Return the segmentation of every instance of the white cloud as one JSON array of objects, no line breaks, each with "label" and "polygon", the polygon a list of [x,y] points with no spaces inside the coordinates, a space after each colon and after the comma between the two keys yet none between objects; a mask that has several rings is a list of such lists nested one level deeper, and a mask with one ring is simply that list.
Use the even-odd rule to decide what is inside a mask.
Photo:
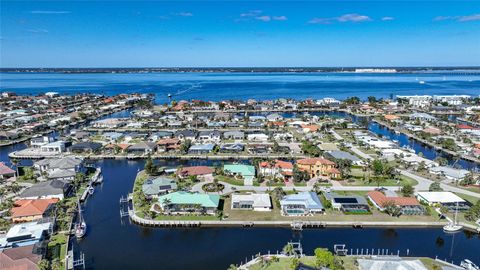
[{"label": "white cloud", "polygon": [[362,22],[373,21],[372,20],[369,16],[354,13],[350,14],[345,14],[338,17],[322,18],[314,18],[307,22],[313,24],[330,24],[334,22],[340,22],[342,23],[347,22],[351,22],[358,23]]},{"label": "white cloud", "polygon": [[354,13],[355,14],[346,14],[341,16],[337,18],[337,21],[342,22],[360,22],[371,21],[371,18],[367,16]]},{"label": "white cloud", "polygon": [[29,29],[26,31],[33,33],[48,33],[49,31],[45,29],[41,29],[38,28],[34,29]]},{"label": "white cloud", "polygon": [[391,21],[396,19],[394,17],[386,16],[384,17],[382,17],[381,20],[384,21]]},{"label": "white cloud", "polygon": [[283,16],[273,16],[273,18],[271,19],[278,21],[285,21],[289,19],[287,17],[282,15]]},{"label": "white cloud", "polygon": [[479,21],[480,21],[480,14],[472,14],[474,15],[458,16],[438,16],[433,19],[433,21],[437,21],[454,20],[460,22]]},{"label": "white cloud", "polygon": [[32,14],[48,14],[52,15],[59,14],[69,14],[72,12],[68,11],[61,11],[45,10],[36,10],[29,12]]},{"label": "white cloud", "polygon": [[185,17],[192,17],[193,15],[193,13],[189,12],[180,12],[175,14],[176,16]]},{"label": "white cloud", "polygon": [[255,17],[255,19],[260,20],[266,22],[270,21],[271,19],[271,17],[267,15],[262,15],[264,16],[259,16]]}]

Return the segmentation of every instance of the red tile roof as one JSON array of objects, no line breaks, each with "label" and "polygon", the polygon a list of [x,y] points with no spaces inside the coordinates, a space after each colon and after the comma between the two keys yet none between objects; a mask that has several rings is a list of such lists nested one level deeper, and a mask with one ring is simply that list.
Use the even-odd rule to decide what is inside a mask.
[{"label": "red tile roof", "polygon": [[378,205],[382,207],[389,201],[393,201],[396,205],[401,206],[420,205],[420,204],[416,198],[411,197],[386,197],[382,192],[378,191],[374,190],[376,191],[371,191],[366,194]]},{"label": "red tile roof", "polygon": [[[275,162],[274,167],[284,169],[293,169],[293,164],[290,162],[289,162],[278,160],[273,161]],[[259,165],[261,167],[268,168],[272,167],[270,163],[271,162],[264,161],[262,162],[260,162]]]},{"label": "red tile roof", "polygon": [[211,168],[206,166],[194,166],[190,167],[184,167],[179,169],[177,173],[182,176],[203,175],[211,174],[215,171]]},{"label": "red tile roof", "polygon": [[303,159],[297,160],[297,163],[303,165],[314,165],[318,163],[326,165],[335,165],[335,163],[327,159],[321,158],[305,158],[307,159]]},{"label": "red tile roof", "polygon": [[52,199],[47,199],[25,200],[18,200],[13,204],[16,206],[11,209],[12,217],[15,218],[30,216],[43,215],[49,206],[58,202],[60,200],[56,198]]},{"label": "red tile roof", "polygon": [[15,172],[15,171],[7,166],[2,162],[0,162],[0,175],[14,174]]},{"label": "red tile roof", "polygon": [[473,127],[468,125],[462,124],[457,125],[457,128],[460,129],[473,129]]},{"label": "red tile roof", "polygon": [[41,260],[41,256],[33,253],[34,244],[33,245],[25,246],[6,249],[0,252],[0,266],[2,270],[36,270],[38,269],[36,264]]}]

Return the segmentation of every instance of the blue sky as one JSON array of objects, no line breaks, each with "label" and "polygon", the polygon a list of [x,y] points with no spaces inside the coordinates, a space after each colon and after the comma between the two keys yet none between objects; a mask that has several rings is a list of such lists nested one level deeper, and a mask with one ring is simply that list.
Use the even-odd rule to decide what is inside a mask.
[{"label": "blue sky", "polygon": [[0,67],[143,67],[286,66],[413,66],[480,65],[480,1],[308,1],[304,2],[274,1],[195,1],[191,2],[181,1],[168,2],[164,1],[52,1],[7,1],[1,0]]}]

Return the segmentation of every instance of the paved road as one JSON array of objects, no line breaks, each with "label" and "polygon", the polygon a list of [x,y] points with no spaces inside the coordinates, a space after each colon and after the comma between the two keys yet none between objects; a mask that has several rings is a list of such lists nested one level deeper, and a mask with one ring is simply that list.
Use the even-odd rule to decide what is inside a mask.
[{"label": "paved road", "polygon": [[[416,191],[428,191],[430,186],[434,181],[431,180],[417,175],[405,170],[399,170],[401,174],[414,179],[414,180],[418,181],[418,183],[415,187]],[[452,186],[441,183],[440,185],[443,190],[448,191],[459,193],[471,196],[478,198],[480,198],[480,193],[478,193]]]},{"label": "paved road", "polygon": [[[232,192],[236,190],[239,191],[246,191],[265,192],[274,189],[276,187],[254,186],[240,186],[232,185],[228,183],[220,181],[219,183],[223,184],[225,187],[222,193],[227,194]],[[344,191],[367,191],[374,190],[378,187],[374,186],[332,186],[329,190]],[[311,186],[282,186],[283,190],[288,191],[294,190],[299,191],[310,191],[314,188]],[[201,182],[196,184],[192,186],[191,191],[194,192],[204,193],[202,186],[211,181]],[[389,186],[388,189],[394,191],[400,190],[400,187],[394,186]]]}]

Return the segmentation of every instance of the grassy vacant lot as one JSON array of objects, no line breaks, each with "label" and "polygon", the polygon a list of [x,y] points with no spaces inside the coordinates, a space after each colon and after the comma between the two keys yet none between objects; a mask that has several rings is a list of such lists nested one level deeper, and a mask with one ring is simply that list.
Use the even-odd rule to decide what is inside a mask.
[{"label": "grassy vacant lot", "polygon": [[60,261],[62,265],[64,264],[63,260],[64,260],[66,253],[66,243],[67,239],[66,235],[62,234],[56,234],[51,237],[49,242],[48,245],[48,256],[51,261],[56,260]]},{"label": "grassy vacant lot", "polygon": [[[363,172],[362,169],[355,168],[351,170],[351,175],[350,179],[342,181],[342,185],[351,186],[378,186],[376,185],[383,186],[402,186],[406,184],[409,184],[413,186],[417,185],[418,183],[417,181],[411,178],[407,177],[403,175],[400,176],[400,181],[392,179],[385,179],[378,183],[374,178],[373,173]],[[364,181],[363,179],[365,173],[366,177],[370,176],[370,181]]]}]

